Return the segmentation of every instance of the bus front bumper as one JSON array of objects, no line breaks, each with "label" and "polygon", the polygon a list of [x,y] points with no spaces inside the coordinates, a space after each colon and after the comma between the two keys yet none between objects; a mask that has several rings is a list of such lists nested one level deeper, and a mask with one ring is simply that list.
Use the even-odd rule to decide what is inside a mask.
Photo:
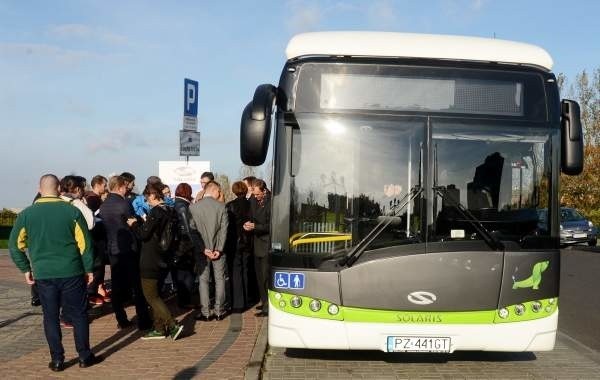
[{"label": "bus front bumper", "polygon": [[547,317],[528,321],[505,323],[483,324],[417,324],[350,322],[307,317],[285,313],[270,303],[268,327],[269,344],[274,347],[321,349],[383,350],[387,352],[387,338],[395,336],[439,337],[447,337],[451,338],[450,352],[466,350],[479,351],[506,351],[511,352],[534,351],[548,351],[554,348],[558,318],[558,310]]}]

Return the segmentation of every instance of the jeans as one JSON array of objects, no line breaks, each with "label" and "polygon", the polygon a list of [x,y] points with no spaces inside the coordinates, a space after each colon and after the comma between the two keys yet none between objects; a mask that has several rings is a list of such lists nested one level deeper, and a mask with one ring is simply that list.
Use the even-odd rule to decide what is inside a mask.
[{"label": "jeans", "polygon": [[199,286],[201,310],[201,314],[205,316],[210,316],[210,295],[209,291],[210,269],[212,267],[214,273],[215,285],[215,298],[214,311],[216,315],[221,315],[225,313],[226,291],[226,281],[228,281],[226,255],[222,253],[218,260],[210,260],[205,256],[201,257],[198,264],[200,275],[200,282]]},{"label": "jeans", "polygon": [[175,322],[169,310],[159,295],[158,286],[158,279],[148,279],[142,278],[141,281],[144,297],[152,309],[155,330],[160,332],[167,333],[175,326]]},{"label": "jeans", "polygon": [[93,273],[94,279],[92,283],[88,286],[88,293],[90,296],[94,296],[98,295],[98,291],[99,285],[103,284],[105,276],[106,254],[106,245],[105,241],[100,241],[96,240],[93,241],[94,247],[93,256],[94,254],[94,262]]},{"label": "jeans", "polygon": [[87,312],[87,299],[86,286],[83,275],[73,277],[56,279],[46,279],[36,280],[37,287],[43,311],[43,324],[46,337],[50,350],[51,357],[53,361],[64,361],[64,349],[62,343],[62,335],[60,327],[59,316],[61,306],[65,316],[73,325],[75,346],[81,360],[86,360],[92,354],[89,343],[89,328]]}]

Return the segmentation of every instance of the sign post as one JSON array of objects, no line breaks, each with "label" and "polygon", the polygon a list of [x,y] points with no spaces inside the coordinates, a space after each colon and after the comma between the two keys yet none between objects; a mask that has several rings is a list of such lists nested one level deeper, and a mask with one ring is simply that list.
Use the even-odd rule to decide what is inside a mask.
[{"label": "sign post", "polygon": [[200,156],[200,133],[197,132],[198,124],[197,114],[198,108],[198,82],[190,79],[184,78],[184,106],[183,127],[180,133],[180,156],[186,156],[186,163],[189,159],[189,156]]}]

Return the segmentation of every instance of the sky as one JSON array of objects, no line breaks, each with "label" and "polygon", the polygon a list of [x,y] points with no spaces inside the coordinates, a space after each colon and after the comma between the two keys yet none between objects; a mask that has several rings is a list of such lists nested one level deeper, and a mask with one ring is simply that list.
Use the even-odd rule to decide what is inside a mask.
[{"label": "sky", "polygon": [[88,178],[127,171],[134,173],[141,184],[148,175],[158,174],[158,160],[179,160],[179,131],[182,127],[184,77],[199,81],[198,119],[201,136],[201,155],[191,160],[210,160],[212,170],[237,179],[240,173],[239,130],[241,112],[260,83],[277,84],[285,59],[285,47],[292,36],[301,32],[335,30],[374,30],[493,37],[530,43],[544,47],[554,57],[554,73],[564,73],[572,81],[580,71],[600,68],[600,24],[596,19],[600,12],[600,1],[474,0],[405,1],[380,0],[364,1],[158,1],[66,0],[44,1],[0,0],[0,179],[0,207],[24,207],[31,203],[41,174],[54,173],[60,176],[75,173]]}]

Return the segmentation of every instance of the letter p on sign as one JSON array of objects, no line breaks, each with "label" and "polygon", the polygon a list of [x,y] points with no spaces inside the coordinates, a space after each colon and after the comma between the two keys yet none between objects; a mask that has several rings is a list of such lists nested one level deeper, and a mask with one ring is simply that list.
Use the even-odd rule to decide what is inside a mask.
[{"label": "letter p on sign", "polygon": [[197,95],[198,91],[198,82],[188,79],[184,79],[184,115],[189,116],[196,117],[197,115],[198,103],[198,99]]}]

